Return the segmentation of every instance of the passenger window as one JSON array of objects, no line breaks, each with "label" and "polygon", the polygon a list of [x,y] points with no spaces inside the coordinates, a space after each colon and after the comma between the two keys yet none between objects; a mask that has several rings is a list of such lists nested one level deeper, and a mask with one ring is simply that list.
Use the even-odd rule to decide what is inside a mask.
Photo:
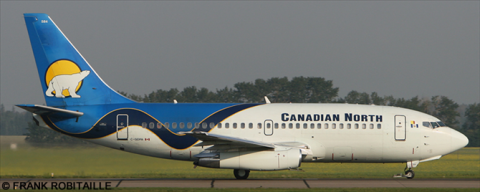
[{"label": "passenger window", "polygon": [[328,129],[328,124],[326,122],[324,125],[324,129]]},{"label": "passenger window", "polygon": [[370,124],[370,129],[373,129],[374,128],[374,124]]},{"label": "passenger window", "polygon": [[321,127],[321,123],[317,123],[317,129],[321,129],[322,125]]},{"label": "passenger window", "polygon": [[296,123],[296,129],[299,129],[300,127],[300,123]]},{"label": "passenger window", "polygon": [[286,128],[286,124],[284,123],[282,123],[281,126],[282,129],[285,129]]},{"label": "passenger window", "polygon": [[307,129],[308,128],[308,124],[306,123],[304,123],[303,126],[304,129]]},{"label": "passenger window", "polygon": [[266,128],[269,129],[271,128],[271,123],[266,123]]},{"label": "passenger window", "polygon": [[164,124],[165,128],[169,128],[169,123],[167,122]]},{"label": "passenger window", "polygon": [[292,129],[293,127],[293,123],[289,123],[289,129]]},{"label": "passenger window", "polygon": [[232,128],[236,129],[237,127],[237,123],[233,123],[232,126]]},{"label": "passenger window", "polygon": [[190,128],[188,129],[192,128],[192,123],[190,122],[187,123],[187,128]]},{"label": "passenger window", "polygon": [[162,128],[162,124],[161,123],[157,123],[157,128],[160,129]]},{"label": "passenger window", "polygon": [[146,128],[147,127],[147,123],[146,122],[142,122],[142,128]]},{"label": "passenger window", "polygon": [[181,122],[179,125],[179,126],[182,130],[185,126],[184,122]]},{"label": "passenger window", "polygon": [[347,129],[351,129],[351,124],[349,122],[347,125]]},{"label": "passenger window", "polygon": [[278,129],[279,127],[278,123],[275,123],[274,126],[275,129]]},{"label": "passenger window", "polygon": [[377,129],[381,129],[381,124],[379,124],[381,123],[377,124]]},{"label": "passenger window", "polygon": [[359,129],[359,124],[357,123],[355,123],[355,129]]},{"label": "passenger window", "polygon": [[222,123],[218,123],[217,128],[222,128]]},{"label": "passenger window", "polygon": [[344,127],[343,123],[340,123],[339,126],[340,129],[343,129]]},{"label": "passenger window", "polygon": [[152,129],[153,129],[155,125],[154,122],[150,122],[149,124],[149,128]]},{"label": "passenger window", "polygon": [[366,124],[364,122],[362,125],[362,129],[366,129]]},{"label": "passenger window", "polygon": [[245,123],[241,123],[241,128],[244,129],[245,127]]},{"label": "passenger window", "polygon": [[214,128],[215,127],[215,123],[213,122],[210,123],[210,128]]},{"label": "passenger window", "polygon": [[200,128],[198,121],[196,124],[195,122],[195,128]]},{"label": "passenger window", "polygon": [[315,124],[313,123],[311,123],[310,126],[311,129],[314,129],[315,128]]},{"label": "passenger window", "polygon": [[258,123],[257,126],[258,129],[261,129],[262,127],[262,123]]},{"label": "passenger window", "polygon": [[205,129],[207,128],[207,123],[205,122],[202,123],[202,128]]},{"label": "passenger window", "polygon": [[177,123],[175,122],[172,123],[172,127],[173,129],[177,128]]},{"label": "passenger window", "polygon": [[334,122],[332,125],[332,129],[336,129],[336,124]]},{"label": "passenger window", "polygon": [[229,123],[225,123],[225,128],[229,128]]},{"label": "passenger window", "polygon": [[253,127],[253,123],[249,123],[249,128],[252,129]]}]

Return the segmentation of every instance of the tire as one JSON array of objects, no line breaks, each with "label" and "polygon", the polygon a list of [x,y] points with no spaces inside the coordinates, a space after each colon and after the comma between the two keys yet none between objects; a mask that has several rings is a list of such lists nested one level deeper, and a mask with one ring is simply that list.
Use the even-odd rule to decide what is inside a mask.
[{"label": "tire", "polygon": [[247,179],[249,175],[250,171],[251,170],[235,169],[234,170],[234,174],[236,179]]},{"label": "tire", "polygon": [[415,174],[413,170],[407,170],[405,173],[406,178],[409,179],[413,179],[415,175]]}]

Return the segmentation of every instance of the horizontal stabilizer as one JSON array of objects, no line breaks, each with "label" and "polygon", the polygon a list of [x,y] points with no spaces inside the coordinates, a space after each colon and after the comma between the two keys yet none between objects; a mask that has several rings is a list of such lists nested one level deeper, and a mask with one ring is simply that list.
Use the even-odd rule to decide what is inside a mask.
[{"label": "horizontal stabilizer", "polygon": [[33,113],[40,115],[49,115],[62,117],[69,118],[73,118],[82,116],[85,113],[81,112],[64,109],[53,107],[41,105],[31,104],[23,104],[21,105],[16,105],[16,106],[26,110]]}]

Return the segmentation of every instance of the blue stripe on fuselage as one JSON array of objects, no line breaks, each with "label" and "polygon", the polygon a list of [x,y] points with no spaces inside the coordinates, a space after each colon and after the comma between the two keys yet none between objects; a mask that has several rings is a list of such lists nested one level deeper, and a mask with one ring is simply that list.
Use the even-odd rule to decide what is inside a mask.
[{"label": "blue stripe on fuselage", "polygon": [[[129,126],[134,125],[141,126],[143,122],[149,123],[154,121],[155,129],[148,129],[154,133],[169,146],[178,149],[184,149],[189,147],[198,141],[193,137],[175,134],[181,131],[189,131],[193,129],[185,129],[175,128],[177,129],[156,128],[156,123],[189,122],[204,122],[217,124],[232,115],[240,111],[261,104],[128,104],[124,105],[109,105],[87,106],[78,106],[67,108],[70,110],[79,110],[86,114],[78,119],[55,119],[54,117],[42,116],[44,120],[52,129],[74,137],[89,139],[95,139],[104,137],[112,134],[116,132],[116,118],[118,114],[127,114],[129,117]],[[210,126],[206,129],[200,129],[203,131],[210,131]]]}]

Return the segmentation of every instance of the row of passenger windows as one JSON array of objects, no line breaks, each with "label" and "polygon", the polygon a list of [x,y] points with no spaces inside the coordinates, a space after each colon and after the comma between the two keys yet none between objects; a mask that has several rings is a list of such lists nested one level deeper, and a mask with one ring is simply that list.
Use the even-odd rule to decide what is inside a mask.
[{"label": "row of passenger windows", "polygon": [[[332,130],[337,128],[337,124],[335,123],[323,123],[325,124],[319,123],[284,123],[278,124],[280,123],[273,123],[273,128],[277,129],[281,128],[282,129],[286,129],[287,127],[292,130],[295,126],[296,129],[304,128],[302,129],[309,129],[307,128],[314,129],[329,129],[330,126]],[[357,123],[353,124],[348,123],[344,125],[343,123],[339,123],[338,126],[339,129],[344,129],[345,126],[347,130],[348,129],[352,129],[352,127],[355,129],[359,129],[361,125],[362,130],[367,128],[374,129],[374,125],[373,123],[367,124],[366,123],[360,124]],[[244,129],[246,125],[245,123],[239,123],[239,125],[236,123],[232,123],[232,128],[236,129],[238,127]],[[265,123],[265,128],[270,129],[271,127],[271,123]],[[230,128],[230,124],[225,122],[224,127],[225,128]],[[257,128],[260,129],[262,128],[262,123],[257,123]],[[253,123],[249,123],[248,128],[252,129],[253,127]],[[381,125],[380,123],[376,125],[377,129],[381,129]],[[222,128],[222,124],[220,122],[217,127],[218,128]]]},{"label": "row of passenger windows", "polygon": [[[273,128],[277,129],[281,128],[282,130],[287,128],[291,129],[295,128],[298,129],[302,128],[305,129],[311,128],[309,129],[329,129],[329,127],[332,129],[337,129],[337,123],[304,123],[274,123]],[[191,122],[186,123],[182,122],[178,123],[174,122],[171,124],[171,128],[176,129],[177,127],[181,129],[186,128],[191,129],[194,125],[197,129],[201,128],[206,129],[215,127],[215,123],[211,122],[210,124],[205,122],[200,124],[196,123],[192,124]],[[375,125],[373,123],[367,124],[365,123],[361,124],[357,123],[353,124],[347,123],[348,124],[340,123],[338,125],[338,129],[344,129],[344,127],[347,129],[359,129],[360,127],[363,129],[367,129],[367,125],[369,129],[374,129]],[[230,128],[230,124],[233,129],[239,128],[243,129],[246,128],[247,123],[218,123],[217,129],[226,128],[226,129]],[[160,129],[163,127],[170,128],[170,123],[167,122],[163,125],[160,123],[155,124],[153,121],[148,124],[148,128],[152,129],[156,127],[156,128]],[[272,123],[265,123],[265,128],[270,129],[272,128]],[[254,123],[248,123],[248,129],[254,129]],[[257,123],[256,127],[261,130],[263,123]],[[142,125],[143,128],[147,128],[147,122],[143,122]],[[376,126],[377,129],[381,129],[381,125],[379,122]]]},{"label": "row of passenger windows", "polygon": [[[177,127],[181,129],[186,128],[191,129],[193,126],[194,125],[190,122],[187,123],[181,122],[177,124],[178,123],[174,122],[172,123],[171,124],[171,128],[176,129]],[[170,128],[170,123],[167,122],[162,125],[161,123],[157,123],[156,126],[154,122],[150,122],[148,125],[148,128],[152,129],[156,127],[156,128],[161,129],[162,127],[169,128]],[[194,124],[195,128],[201,128],[205,129],[209,127],[209,128],[213,128],[215,125],[216,124],[212,122],[208,124],[204,122],[200,125],[201,124],[197,123]],[[143,128],[147,128],[147,123],[143,121],[142,126]]]}]

